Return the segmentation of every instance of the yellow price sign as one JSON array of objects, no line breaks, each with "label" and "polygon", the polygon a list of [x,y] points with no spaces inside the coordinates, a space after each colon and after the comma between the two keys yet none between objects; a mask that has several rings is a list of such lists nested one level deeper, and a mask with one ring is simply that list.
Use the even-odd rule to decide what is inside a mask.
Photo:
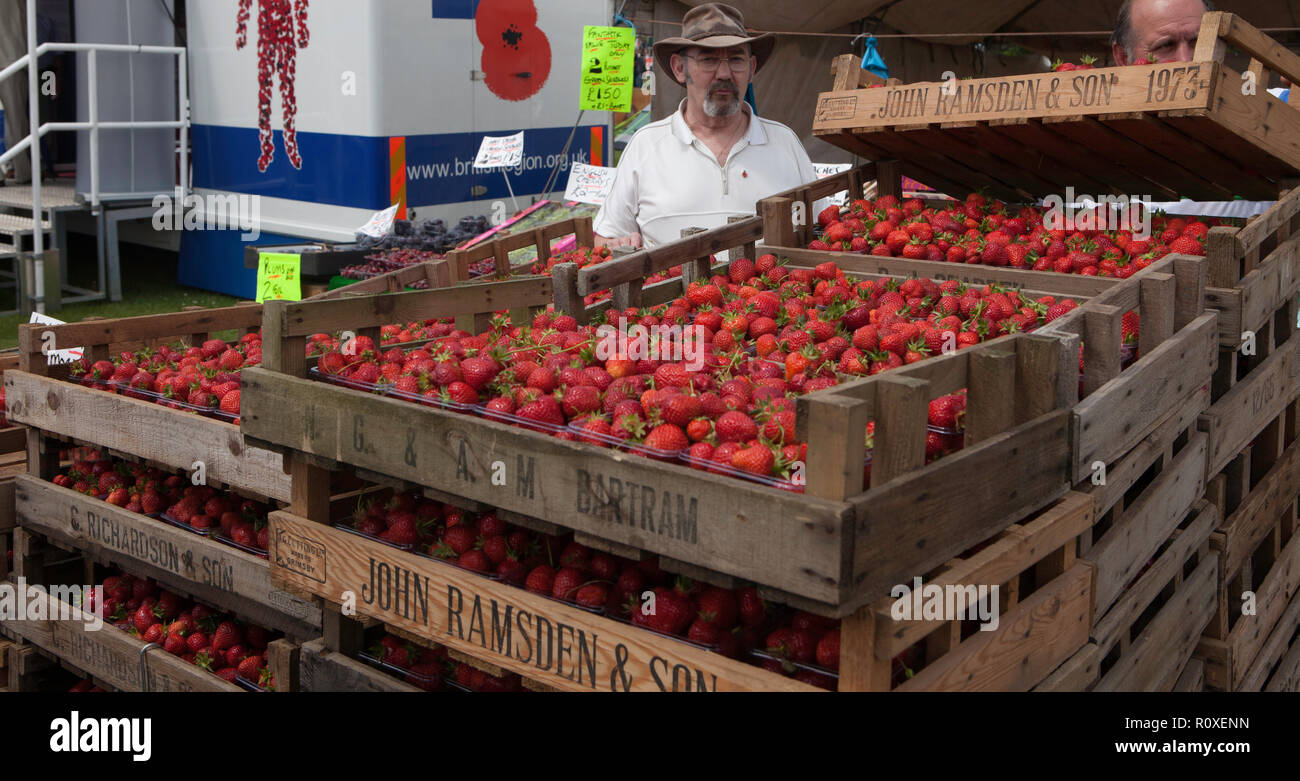
[{"label": "yellow price sign", "polygon": [[585,26],[583,38],[580,101],[580,109],[585,110],[630,112],[631,108],[633,86],[635,71],[635,30],[624,27]]},{"label": "yellow price sign", "polygon": [[287,300],[298,301],[302,299],[300,270],[301,264],[300,255],[279,253],[259,253],[256,302],[261,303],[267,300]]}]

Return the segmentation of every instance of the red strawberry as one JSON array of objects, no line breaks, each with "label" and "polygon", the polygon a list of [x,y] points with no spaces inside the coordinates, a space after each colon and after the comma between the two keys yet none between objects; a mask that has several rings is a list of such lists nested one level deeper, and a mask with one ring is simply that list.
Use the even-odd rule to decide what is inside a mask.
[{"label": "red strawberry", "polygon": [[260,676],[260,672],[264,664],[263,657],[256,655],[248,656],[238,663],[236,668],[238,675],[246,680],[255,682],[259,681]]},{"label": "red strawberry", "polygon": [[730,630],[736,623],[740,614],[735,592],[715,586],[709,586],[704,589],[696,599],[699,619],[712,624],[723,630]]},{"label": "red strawberry", "polygon": [[758,594],[756,587],[750,586],[739,589],[737,593],[739,616],[742,624],[747,627],[754,627],[764,622],[767,617],[767,606],[765,602]]},{"label": "red strawberry", "polygon": [[525,589],[531,592],[549,596],[553,591],[556,572],[551,566],[543,564],[534,568],[528,575],[525,582]]},{"label": "red strawberry", "polygon": [[839,666],[840,648],[840,629],[836,627],[825,634],[818,642],[815,655],[817,664],[824,668],[837,671]]},{"label": "red strawberry", "polygon": [[555,574],[551,595],[556,598],[568,601],[572,599],[574,595],[585,579],[585,577],[581,571],[573,567],[564,567]]}]

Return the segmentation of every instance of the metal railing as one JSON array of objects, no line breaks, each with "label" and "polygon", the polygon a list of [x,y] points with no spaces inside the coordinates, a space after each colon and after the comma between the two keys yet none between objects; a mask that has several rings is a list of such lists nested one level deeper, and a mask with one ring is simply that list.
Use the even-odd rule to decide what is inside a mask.
[{"label": "metal railing", "polygon": [[[33,302],[38,312],[44,313],[44,235],[40,225],[42,211],[41,178],[41,139],[51,131],[90,131],[91,206],[94,211],[100,208],[99,130],[146,129],[180,129],[178,191],[182,199],[189,193],[189,108],[186,47],[124,44],[48,43],[37,45],[36,0],[27,0],[27,25],[28,53],[0,71],[0,82],[26,67],[28,71],[30,129],[28,135],[0,156],[0,166],[25,151],[30,155],[32,171],[32,207],[36,228],[33,234],[33,254],[35,266]],[[138,54],[165,54],[177,57],[178,120],[173,121],[119,121],[103,122],[99,121],[97,56],[99,52]],[[39,57],[49,52],[83,52],[87,53],[88,99],[88,121],[39,123]]]}]

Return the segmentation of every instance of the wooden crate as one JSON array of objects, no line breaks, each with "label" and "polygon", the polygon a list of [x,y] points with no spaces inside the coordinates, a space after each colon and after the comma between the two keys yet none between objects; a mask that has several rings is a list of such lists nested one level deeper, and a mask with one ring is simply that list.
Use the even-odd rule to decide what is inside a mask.
[{"label": "wooden crate", "polygon": [[344,603],[346,593],[354,593],[357,613],[414,634],[426,643],[434,642],[564,691],[663,691],[704,689],[710,691],[815,690],[810,687],[753,666],[590,613],[579,608],[460,570],[443,562],[416,555],[285,512],[272,513],[272,582],[315,594],[332,603]]},{"label": "wooden crate", "polygon": [[[1064,460],[1066,418],[1062,344],[1055,338],[1017,335],[809,396],[799,401],[803,440],[824,443],[809,455],[807,495],[802,496],[457,414],[305,380],[305,366],[267,357],[264,368],[245,370],[243,431],[257,443],[303,455],[293,465],[295,484],[318,470],[352,464],[362,476],[381,475],[433,489],[436,499],[475,502],[574,530],[625,550],[646,550],[701,569],[757,581],[778,597],[842,616],[918,572],[924,572],[1058,499],[1067,489]],[[542,306],[550,295],[551,280],[522,280],[476,291],[474,286],[390,296],[381,316],[477,313],[512,306]],[[324,326],[363,327],[378,316],[375,301],[366,299],[269,306],[264,333],[281,335],[280,356],[294,357],[304,336]],[[925,412],[929,399],[969,386],[973,400],[966,449],[927,467],[923,462]],[[864,441],[850,433],[874,417],[877,425],[871,489],[863,492]],[[994,469],[993,465],[1020,473],[1022,481],[1014,492],[962,477]],[[507,486],[492,485],[491,466],[498,461],[508,469]],[[299,414],[283,414],[278,399],[300,399]],[[1033,399],[1018,410],[1007,405],[1013,394]],[[297,511],[300,516],[317,519],[306,498]],[[884,519],[916,518],[905,530]]]},{"label": "wooden crate", "polygon": [[[78,620],[9,620],[4,622],[6,627],[26,642],[59,659],[61,663],[85,676],[104,681],[115,689],[126,691],[243,691],[239,687],[165,652],[160,647],[144,652],[146,644],[122,631],[107,626],[98,631],[88,631],[88,623]],[[46,593],[38,598],[45,602],[47,614],[91,618],[78,608]]]},{"label": "wooden crate", "polygon": [[[1300,483],[1300,444],[1293,436],[1296,409],[1300,404],[1294,404],[1280,416],[1290,430],[1279,433],[1277,442],[1263,435],[1210,482],[1206,496],[1221,509],[1223,522],[1210,541],[1220,560],[1214,615],[1196,652],[1206,661],[1206,686],[1218,690],[1259,689],[1265,682],[1266,664],[1254,665],[1262,652],[1266,661],[1281,650],[1294,627],[1287,624],[1296,618],[1288,606],[1300,588],[1300,541],[1295,534]],[[1253,594],[1253,613],[1246,614],[1246,592]],[[1286,448],[1278,455],[1279,442]]]},{"label": "wooden crate", "polygon": [[[1300,189],[1291,189],[1265,212],[1240,229],[1224,226],[1211,228],[1206,241],[1209,265],[1206,295],[1208,306],[1220,311],[1220,345],[1235,355],[1239,354],[1248,332],[1254,334],[1257,341],[1272,339],[1279,344],[1295,329],[1296,317],[1291,308],[1300,287]],[[1288,322],[1281,320],[1284,312],[1290,315]]]},{"label": "wooden crate", "polygon": [[[1300,174],[1300,112],[1265,92],[1270,71],[1300,81],[1300,58],[1233,14],[1211,13],[1203,16],[1194,61],[955,81],[891,85],[881,89],[858,89],[852,80],[837,79],[837,90],[820,95],[813,124],[815,136],[872,160],[898,160],[901,173],[955,196],[983,188],[999,198],[1016,201],[1057,193],[1063,181],[1102,194],[1119,192],[1173,199],[1181,195],[1200,200],[1277,197],[1281,180]],[[1222,63],[1228,45],[1250,54],[1257,94],[1243,95],[1243,77]]]},{"label": "wooden crate", "polygon": [[537,258],[544,264],[552,257],[552,241],[570,235],[575,235],[577,247],[590,247],[594,245],[593,219],[588,216],[570,218],[528,230],[514,232],[508,231],[467,249],[452,251],[446,255],[453,279],[458,282],[472,281],[469,272],[470,264],[487,259],[495,259],[495,274],[505,277],[510,276],[514,270],[511,265],[509,253],[519,249],[535,246],[538,252]]},{"label": "wooden crate", "polygon": [[[1047,677],[1035,690],[1044,691],[1173,691],[1182,678],[1204,626],[1210,621],[1214,608],[1213,594],[1218,573],[1218,558],[1210,553],[1208,540],[1218,520],[1217,508],[1202,499],[1179,519],[1181,523],[1163,543],[1142,572],[1128,582],[1108,610],[1099,612],[1087,644]],[[1195,685],[1190,679],[1182,684],[1190,688]]]},{"label": "wooden crate", "polygon": [[[1109,464],[1127,452],[1188,401],[1199,397],[1199,390],[1214,378],[1218,359],[1216,314],[1204,308],[1207,261],[1203,258],[1169,255],[1128,280],[1104,280],[1104,287],[1091,278],[1000,268],[969,272],[970,266],[813,251],[776,245],[793,231],[790,198],[764,200],[766,244],[797,267],[809,267],[831,259],[851,273],[961,278],[966,284],[993,283],[1022,287],[1036,294],[1047,293],[1084,299],[1085,304],[1037,332],[1059,337],[1074,356],[1082,343],[1084,370],[1076,392],[1072,395],[1071,482],[1084,481],[1098,461]],[[1122,371],[1120,365],[1122,316],[1136,310],[1142,323],[1137,362]],[[1072,362],[1062,370],[1077,376],[1077,362]],[[595,276],[604,270],[594,267],[581,272]],[[821,191],[813,191],[800,197],[815,198]],[[579,290],[586,293],[580,274]]]},{"label": "wooden crate", "polygon": [[1207,477],[1211,479],[1226,470],[1234,460],[1240,460],[1254,443],[1270,453],[1262,452],[1254,471],[1260,474],[1280,454],[1286,443],[1295,438],[1295,426],[1288,421],[1295,417],[1294,403],[1300,395],[1300,333],[1274,348],[1266,348],[1267,342],[1259,343],[1266,350],[1246,375],[1238,380],[1201,415],[1197,426],[1209,437],[1209,455],[1207,465]]},{"label": "wooden crate", "polygon": [[1093,523],[1091,499],[1083,495],[1072,492],[1036,516],[1011,527],[972,554],[952,560],[925,578],[925,583],[942,587],[996,585],[999,589],[999,625],[992,631],[963,631],[962,621],[894,620],[894,598],[877,601],[863,619],[855,619],[870,635],[859,659],[842,658],[841,667],[857,666],[874,689],[890,688],[892,659],[915,648],[913,676],[895,687],[895,691],[923,691],[1028,690],[1085,643],[1092,623],[1091,600],[1093,566],[1075,560],[1076,539]]},{"label": "wooden crate", "polygon": [[[279,500],[289,499],[289,481],[278,454],[246,447],[236,425],[65,381],[67,366],[48,366],[42,351],[46,332],[53,334],[53,345],[82,346],[93,360],[106,359],[120,351],[168,342],[180,337],[199,343],[213,332],[231,330],[250,332],[261,326],[262,306],[243,305],[225,308],[50,326],[20,325],[19,339],[23,370],[6,372],[4,379],[10,420],[54,435],[107,448],[132,459],[146,458],[171,470],[194,470],[196,461],[204,463],[208,482]],[[29,461],[36,458],[28,447]]]},{"label": "wooden crate", "polygon": [[[16,478],[18,515],[24,531],[40,534],[56,545],[84,552],[100,563],[117,565],[155,580],[183,594],[223,608],[257,624],[301,639],[319,634],[320,610],[316,605],[271,586],[268,561],[216,541],[84,495],[33,476],[24,475]],[[24,575],[21,559],[14,561],[17,574]]]}]

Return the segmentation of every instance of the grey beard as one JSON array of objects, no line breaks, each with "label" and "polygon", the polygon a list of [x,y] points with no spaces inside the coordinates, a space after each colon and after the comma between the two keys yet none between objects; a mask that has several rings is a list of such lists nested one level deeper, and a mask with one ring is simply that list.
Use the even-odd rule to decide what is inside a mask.
[{"label": "grey beard", "polygon": [[[720,106],[710,97],[706,96],[702,107],[705,114],[710,117],[728,117],[733,116],[741,110],[741,101],[735,92],[735,85],[733,81],[731,85],[734,97],[731,103],[725,107]],[[693,82],[688,72],[685,77],[685,83],[690,86]]]},{"label": "grey beard", "polygon": [[740,101],[734,98],[727,106],[720,106],[711,98],[706,98],[703,104],[703,109],[706,115],[713,117],[728,117],[733,116],[741,110]]}]

